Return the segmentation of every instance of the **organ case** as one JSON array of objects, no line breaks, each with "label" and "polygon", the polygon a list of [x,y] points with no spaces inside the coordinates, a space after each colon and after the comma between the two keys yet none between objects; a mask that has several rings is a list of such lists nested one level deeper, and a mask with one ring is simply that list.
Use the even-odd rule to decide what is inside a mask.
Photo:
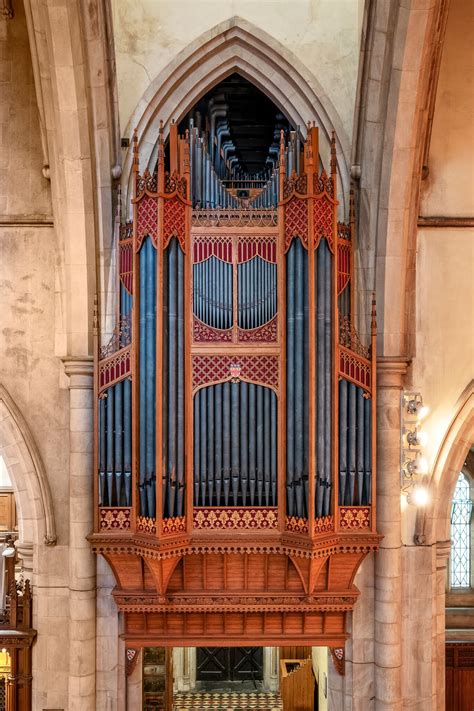
[{"label": "organ case", "polygon": [[115,600],[125,615],[127,644],[191,644],[206,634],[235,646],[250,639],[259,644],[345,644],[345,616],[359,595],[352,578],[365,555],[378,547],[375,514],[375,309],[373,305],[370,344],[363,346],[354,328],[353,261],[355,224],[352,198],[348,223],[337,221],[336,140],[332,137],[330,173],[319,171],[318,128],[309,124],[302,155],[296,156],[296,141],[281,134],[279,165],[251,200],[239,201],[227,188],[194,130],[179,137],[175,123],[170,126],[168,173],[165,169],[163,129],[159,132],[156,172],[139,174],[137,134],[134,138],[134,175],[133,220],[122,228],[119,243],[120,321],[111,343],[96,352],[96,513],[92,544],[110,563],[117,580]]}]

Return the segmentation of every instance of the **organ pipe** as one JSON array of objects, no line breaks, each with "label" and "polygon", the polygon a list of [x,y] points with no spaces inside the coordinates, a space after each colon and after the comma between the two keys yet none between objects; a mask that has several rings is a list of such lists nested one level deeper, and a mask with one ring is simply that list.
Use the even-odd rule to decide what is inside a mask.
[{"label": "organ pipe", "polygon": [[277,397],[273,390],[263,386],[245,382],[226,382],[205,387],[197,391],[194,397],[194,501],[196,506],[277,506]]},{"label": "organ pipe", "polygon": [[99,446],[99,497],[102,506],[129,506],[131,502],[131,428],[132,424],[131,411],[131,381],[127,379],[117,383],[106,389],[99,401],[99,416],[98,420],[99,430],[98,442]]},{"label": "organ pipe", "polygon": [[342,378],[339,383],[339,504],[347,506],[362,505],[369,505],[371,500],[371,401],[361,387]]},{"label": "organ pipe", "polygon": [[307,488],[308,476],[308,443],[309,433],[307,423],[306,402],[304,390],[308,381],[308,262],[307,253],[299,239],[294,239],[287,253],[286,316],[286,369],[287,375],[286,379],[287,421],[286,425],[287,439],[287,472],[286,476],[287,512],[289,516],[307,517],[308,511]]},{"label": "organ pipe", "polygon": [[331,352],[332,330],[332,275],[331,254],[325,239],[320,242],[316,255],[315,264],[316,300],[316,337],[317,341],[316,356],[316,484],[315,488],[316,496],[315,506],[316,516],[320,517],[329,515],[330,510],[331,476],[331,453],[332,389],[332,357]]},{"label": "organ pipe", "polygon": [[[132,506],[132,491],[137,488],[137,514],[150,519],[184,517],[187,471],[195,507],[277,506],[279,447],[284,461],[281,486],[286,488],[286,516],[304,519],[326,517],[339,514],[332,504],[332,489],[337,484],[339,506],[366,506],[371,503],[373,427],[372,416],[373,375],[361,370],[373,365],[363,346],[352,341],[350,283],[337,296],[334,276],[339,234],[309,232],[318,215],[325,215],[325,225],[330,224],[326,209],[334,211],[331,190],[315,193],[328,176],[312,178],[313,147],[318,156],[315,126],[310,128],[312,137],[303,154],[297,132],[291,131],[286,146],[281,132],[280,161],[273,147],[262,172],[251,175],[243,171],[224,116],[216,106],[211,136],[190,121],[189,166],[191,201],[196,208],[225,208],[229,226],[243,222],[242,233],[210,231],[208,237],[202,228],[190,234],[191,216],[183,211],[184,235],[180,232],[174,209],[185,201],[183,183],[165,182],[163,152],[158,162],[156,210],[169,209],[157,219],[158,233],[151,237],[133,232],[134,285],[135,295],[134,328],[139,340],[132,349],[138,424],[132,423],[132,387],[130,375],[111,378],[112,385],[100,387],[98,407],[98,494],[101,507]],[[277,229],[267,217],[231,214],[232,209],[261,210],[278,205],[284,220],[285,257],[284,304],[278,295]],[[227,365],[218,364],[223,382],[210,384],[201,378],[191,401],[195,359],[215,357],[229,361],[231,374],[241,358],[246,379],[229,380]],[[128,264],[125,260],[119,288],[120,317],[128,317],[132,310]],[[266,382],[267,374],[248,362],[256,356],[274,359],[277,374]],[[345,341],[338,347],[332,315],[339,311],[347,317],[341,321]],[[352,254],[338,274],[337,288],[352,271]],[[187,149],[173,158],[169,166],[187,166]],[[160,511],[156,512],[156,466],[160,472]],[[285,182],[286,177],[299,175],[303,166],[307,180]],[[202,324],[187,336],[192,316]],[[156,402],[161,430],[157,455]],[[284,409],[278,424],[278,398],[283,395]],[[183,146],[186,139],[174,136],[169,145]],[[120,341],[117,361],[127,356],[124,344]],[[196,221],[200,227],[213,218],[203,214]],[[247,189],[250,198],[236,198],[238,189]],[[132,484],[132,462],[137,462],[136,479]],[[186,438],[192,450],[186,465]],[[167,196],[168,187],[178,185],[176,192]],[[185,273],[193,278],[188,292]],[[137,443],[132,442],[132,424],[137,434]],[[337,226],[344,238],[348,226]],[[277,382],[284,382],[285,393],[280,393]],[[284,350],[280,351],[282,333],[285,338]],[[336,407],[339,421],[332,424]],[[278,426],[285,440],[279,443]],[[157,314],[158,295],[162,312]],[[235,353],[236,363],[227,359]],[[284,351],[286,361],[278,361]]]},{"label": "organ pipe", "polygon": [[140,514],[147,517],[154,517],[156,509],[156,483],[155,460],[156,436],[155,430],[156,372],[156,253],[150,237],[146,237],[141,248],[139,257],[140,269],[139,330],[140,341],[139,356],[139,391],[140,397],[139,410],[140,424],[139,447],[139,506]]},{"label": "organ pipe", "polygon": [[163,515],[167,517],[182,516],[184,512],[185,471],[184,464],[185,435],[184,408],[184,364],[185,360],[184,347],[184,255],[177,239],[173,237],[164,253],[163,340],[162,370],[163,444],[163,479],[162,483],[163,499]]}]

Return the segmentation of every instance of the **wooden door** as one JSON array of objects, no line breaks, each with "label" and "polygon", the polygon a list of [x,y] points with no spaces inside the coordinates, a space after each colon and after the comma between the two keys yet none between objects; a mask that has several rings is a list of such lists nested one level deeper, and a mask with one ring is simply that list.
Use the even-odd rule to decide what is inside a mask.
[{"label": "wooden door", "polygon": [[473,711],[474,707],[474,644],[470,643],[448,643],[446,646],[446,711]]},{"label": "wooden door", "polygon": [[227,648],[219,647],[217,648],[197,648],[197,681],[216,683],[243,681],[263,681],[263,647],[245,647]]}]

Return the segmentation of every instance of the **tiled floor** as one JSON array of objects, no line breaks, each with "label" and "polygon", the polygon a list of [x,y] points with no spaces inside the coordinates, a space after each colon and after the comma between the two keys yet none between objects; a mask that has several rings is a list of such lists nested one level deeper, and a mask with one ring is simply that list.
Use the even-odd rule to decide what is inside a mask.
[{"label": "tiled floor", "polygon": [[279,694],[260,692],[241,693],[233,692],[228,693],[222,692],[197,692],[195,693],[176,693],[174,697],[174,711],[249,711],[253,710],[264,711],[282,711],[282,706]]}]

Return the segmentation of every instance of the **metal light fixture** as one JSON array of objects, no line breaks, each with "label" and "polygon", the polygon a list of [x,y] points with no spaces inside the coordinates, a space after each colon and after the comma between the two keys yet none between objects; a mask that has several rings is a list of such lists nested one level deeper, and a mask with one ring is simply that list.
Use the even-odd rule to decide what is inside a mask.
[{"label": "metal light fixture", "polygon": [[429,499],[429,493],[427,483],[428,463],[421,450],[426,446],[428,439],[427,435],[421,428],[421,421],[429,413],[429,408],[424,405],[421,393],[417,392],[406,392],[402,394],[401,411],[401,459],[400,464],[401,486],[402,492],[406,495],[407,503],[412,505],[423,506],[427,504]]}]

